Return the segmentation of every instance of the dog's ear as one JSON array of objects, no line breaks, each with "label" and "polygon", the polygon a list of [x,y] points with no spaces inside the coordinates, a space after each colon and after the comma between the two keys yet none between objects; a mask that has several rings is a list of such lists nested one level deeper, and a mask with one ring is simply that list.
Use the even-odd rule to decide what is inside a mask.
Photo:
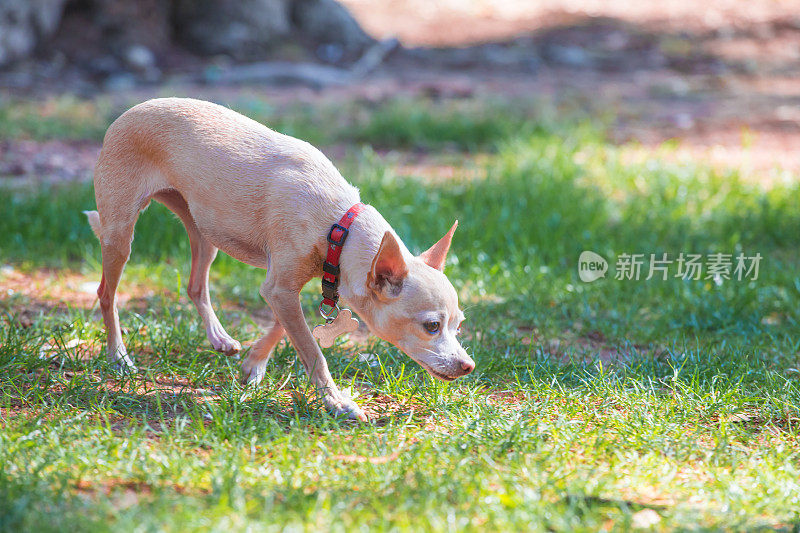
[{"label": "dog's ear", "polygon": [[382,239],[379,249],[372,262],[371,270],[368,277],[368,287],[376,292],[392,295],[398,293],[403,281],[408,273],[408,267],[402,253],[400,245],[395,237],[390,231],[386,231]]},{"label": "dog's ear", "polygon": [[454,232],[458,225],[457,219],[448,232],[436,243],[430,248],[419,256],[426,264],[440,271],[442,271],[445,265],[446,257],[449,250]]}]

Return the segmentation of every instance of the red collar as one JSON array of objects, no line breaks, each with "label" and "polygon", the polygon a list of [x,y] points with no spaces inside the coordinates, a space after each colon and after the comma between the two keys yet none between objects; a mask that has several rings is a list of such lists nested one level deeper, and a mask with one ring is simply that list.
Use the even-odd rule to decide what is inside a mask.
[{"label": "red collar", "polygon": [[[327,237],[328,244],[327,256],[323,264],[322,287],[323,300],[320,306],[320,313],[327,319],[333,319],[333,311],[338,308],[338,289],[340,269],[339,262],[343,246],[349,233],[349,227],[366,206],[359,202],[352,206],[330,230]],[[327,315],[322,308],[323,304],[331,308]]]}]

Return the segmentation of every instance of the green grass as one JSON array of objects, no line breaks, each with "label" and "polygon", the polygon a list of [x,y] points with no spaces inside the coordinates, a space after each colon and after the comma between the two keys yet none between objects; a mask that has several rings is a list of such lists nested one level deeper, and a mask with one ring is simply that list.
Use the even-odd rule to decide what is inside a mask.
[{"label": "green grass", "polygon": [[23,138],[38,140],[61,139],[91,139],[102,140],[105,131],[119,110],[113,110],[104,102],[83,101],[70,96],[52,98],[45,101],[35,101],[20,99],[4,98],[0,94],[0,140]]},{"label": "green grass", "polygon": [[[298,137],[318,145],[341,143],[368,143],[373,147],[421,150],[493,150],[500,140],[543,128],[532,117],[542,120],[542,111],[537,102],[523,101],[508,102],[497,99],[486,100],[476,107],[474,101],[434,101],[413,99],[393,99],[383,102],[330,102],[315,106],[299,105],[278,106],[262,98],[239,95],[217,100],[219,104],[229,107],[284,133]],[[67,96],[60,96],[41,101],[4,98],[0,94],[0,140],[23,138],[37,140],[72,139],[101,141],[107,128],[117,116],[141,100],[124,97],[81,100]],[[171,91],[162,96],[175,96]]]},{"label": "green grass", "polygon": [[[182,227],[169,212],[155,204],[142,215],[123,286],[150,286],[157,295],[132,301],[121,310],[127,341],[142,370],[135,376],[120,379],[103,360],[85,356],[100,349],[104,336],[97,310],[52,305],[52,301],[14,294],[0,301],[0,530],[260,530],[295,529],[564,530],[630,529],[645,510],[661,517],[656,529],[793,529],[800,525],[800,392],[797,363],[800,340],[800,190],[797,184],[764,189],[749,184],[736,173],[656,160],[629,166],[595,125],[533,114],[532,105],[467,102],[390,101],[381,106],[282,115],[276,127],[324,143],[348,143],[347,155],[336,163],[361,190],[363,199],[379,208],[414,252],[425,249],[459,218],[447,272],[461,294],[468,319],[464,343],[478,364],[474,374],[450,384],[435,382],[394,348],[379,340],[357,349],[339,345],[328,352],[330,367],[340,386],[350,385],[378,423],[359,426],[335,419],[287,390],[309,388],[290,346],[281,346],[269,368],[264,387],[244,390],[236,381],[237,361],[211,352],[193,308],[181,294],[188,272],[189,251]],[[99,248],[80,211],[94,206],[90,186],[72,186],[33,191],[0,189],[0,260],[22,271],[64,267],[97,279]],[[614,280],[612,258],[621,253],[741,253],[764,256],[757,281]],[[212,268],[213,300],[222,303],[222,320],[239,340],[255,340],[259,329],[249,316],[263,305],[256,292],[262,273],[221,256]],[[461,153],[462,178],[433,182],[397,174],[388,157],[361,145]],[[577,278],[577,259],[582,250],[593,250],[612,261],[608,278],[586,285]],[[254,100],[234,106],[258,118],[277,116],[268,104]],[[468,178],[472,151],[485,151],[485,179]],[[61,346],[52,362],[38,357],[44,343]],[[303,296],[310,318],[318,287],[313,282]],[[360,351],[376,355],[376,367],[354,356]],[[64,349],[75,337],[87,343]]]}]

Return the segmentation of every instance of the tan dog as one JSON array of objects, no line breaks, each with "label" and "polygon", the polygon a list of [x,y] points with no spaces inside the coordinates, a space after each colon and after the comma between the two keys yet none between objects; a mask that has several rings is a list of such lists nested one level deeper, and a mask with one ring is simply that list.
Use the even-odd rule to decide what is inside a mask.
[{"label": "tan dog", "polygon": [[[226,333],[210,305],[208,271],[219,249],[247,264],[266,269],[266,278],[259,291],[276,316],[276,323],[252,348],[242,366],[242,380],[257,385],[263,378],[267,361],[275,345],[287,333],[316,388],[331,412],[365,420],[363,411],[333,383],[325,358],[307,326],[300,306],[299,291],[311,278],[320,276],[327,247],[326,237],[332,225],[359,200],[358,190],[347,182],[324,155],[310,144],[274,131],[225,107],[192,99],[165,98],[147,101],[125,112],[108,128],[94,176],[97,211],[86,212],[90,223],[101,242],[103,275],[98,294],[108,337],[108,357],[122,367],[135,368],[122,341],[115,294],[130,252],[134,226],[140,212],[154,199],[164,204],[184,222],[190,241],[193,261],[187,290],[204,323],[209,340],[215,349],[230,354],[240,351],[240,344]],[[436,377],[448,381],[472,372],[475,364],[455,338],[464,314],[459,310],[456,292],[442,271],[456,225],[426,253],[414,258],[378,211],[368,205],[353,223],[341,255],[340,295],[378,336],[394,344]]]}]

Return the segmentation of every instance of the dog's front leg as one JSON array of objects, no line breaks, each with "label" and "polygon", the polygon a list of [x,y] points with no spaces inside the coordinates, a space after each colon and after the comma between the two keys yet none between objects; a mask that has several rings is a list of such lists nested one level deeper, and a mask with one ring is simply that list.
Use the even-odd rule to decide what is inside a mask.
[{"label": "dog's front leg", "polygon": [[364,412],[348,397],[343,394],[335,384],[329,371],[327,363],[321,350],[306,324],[299,298],[299,292],[275,286],[266,281],[261,288],[260,294],[270,306],[277,319],[286,331],[300,358],[310,379],[329,411],[336,415],[344,415],[350,418],[364,421],[368,420]]}]

